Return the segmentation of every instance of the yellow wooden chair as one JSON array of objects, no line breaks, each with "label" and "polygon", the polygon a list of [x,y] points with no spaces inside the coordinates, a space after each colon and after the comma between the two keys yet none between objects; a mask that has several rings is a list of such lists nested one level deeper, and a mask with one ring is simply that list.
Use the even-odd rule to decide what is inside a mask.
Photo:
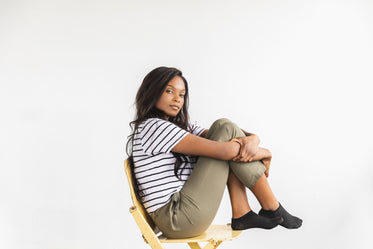
[{"label": "yellow wooden chair", "polygon": [[157,235],[160,233],[158,229],[155,225],[145,209],[139,200],[138,200],[134,191],[129,159],[126,159],[124,165],[124,166],[130,188],[133,205],[130,209],[130,211],[134,218],[139,228],[146,243],[147,243],[154,249],[164,249],[161,243],[186,243],[193,249],[202,249],[198,242],[208,242],[203,249],[214,249],[218,247],[223,241],[233,240],[239,237],[242,231],[232,230],[229,224],[225,225],[212,225],[202,234],[196,237],[189,238],[183,239],[167,239],[163,234]]}]

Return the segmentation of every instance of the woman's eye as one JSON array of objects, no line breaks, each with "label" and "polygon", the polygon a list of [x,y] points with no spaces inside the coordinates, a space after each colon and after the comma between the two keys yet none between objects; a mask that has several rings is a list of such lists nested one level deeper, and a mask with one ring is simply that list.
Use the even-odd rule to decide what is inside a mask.
[{"label": "woman's eye", "polygon": [[185,95],[183,94],[178,95],[183,98],[184,98]]},{"label": "woman's eye", "polygon": [[173,91],[171,90],[166,90],[167,93],[173,93]]}]

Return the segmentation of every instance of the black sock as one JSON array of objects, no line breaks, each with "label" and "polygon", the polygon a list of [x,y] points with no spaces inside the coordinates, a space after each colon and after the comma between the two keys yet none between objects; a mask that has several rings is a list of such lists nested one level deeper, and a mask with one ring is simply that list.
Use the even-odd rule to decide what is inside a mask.
[{"label": "black sock", "polygon": [[261,209],[259,212],[259,215],[262,216],[269,218],[281,217],[283,218],[283,222],[280,225],[286,228],[290,229],[294,229],[298,228],[302,225],[302,221],[300,218],[293,216],[286,211],[280,204],[279,208],[278,209],[274,211]]},{"label": "black sock", "polygon": [[274,217],[276,218],[267,218],[259,215],[252,211],[250,211],[241,217],[236,219],[232,218],[232,221],[231,226],[233,230],[243,230],[251,228],[258,228],[271,229],[273,228],[282,222],[282,218]]}]

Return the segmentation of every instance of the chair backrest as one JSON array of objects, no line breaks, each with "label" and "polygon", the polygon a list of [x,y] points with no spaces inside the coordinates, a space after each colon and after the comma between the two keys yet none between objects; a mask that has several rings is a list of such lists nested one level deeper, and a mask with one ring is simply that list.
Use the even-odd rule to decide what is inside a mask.
[{"label": "chair backrest", "polygon": [[128,181],[132,199],[133,204],[141,214],[153,230],[157,227],[156,226],[146,210],[143,206],[140,200],[138,200],[134,190],[134,183],[132,177],[131,167],[130,163],[131,163],[129,159],[127,158],[124,163],[124,166],[126,174]]}]

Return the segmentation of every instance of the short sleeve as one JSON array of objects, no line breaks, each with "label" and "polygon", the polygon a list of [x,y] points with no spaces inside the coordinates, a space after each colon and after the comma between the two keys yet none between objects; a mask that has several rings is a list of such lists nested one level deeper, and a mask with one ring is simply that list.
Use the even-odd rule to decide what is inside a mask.
[{"label": "short sleeve", "polygon": [[193,135],[200,136],[206,129],[199,126],[195,124],[192,124],[191,127],[191,132]]},{"label": "short sleeve", "polygon": [[165,120],[159,119],[148,119],[145,123],[143,128],[140,132],[140,139],[144,153],[148,155],[155,155],[161,153],[169,153],[175,145],[183,139],[188,133],[187,131],[182,129],[174,124]]}]

